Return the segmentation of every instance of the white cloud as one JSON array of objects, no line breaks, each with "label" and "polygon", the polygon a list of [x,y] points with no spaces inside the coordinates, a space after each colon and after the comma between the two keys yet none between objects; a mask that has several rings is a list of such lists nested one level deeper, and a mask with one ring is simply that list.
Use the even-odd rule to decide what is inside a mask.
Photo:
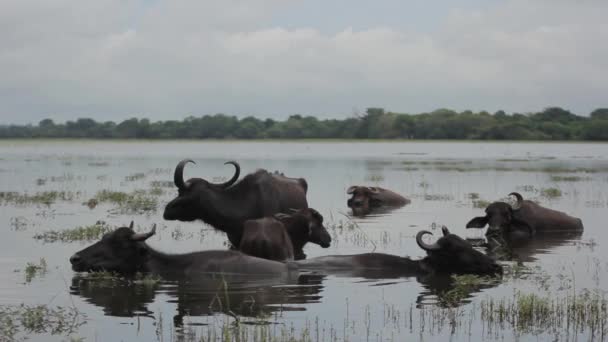
[{"label": "white cloud", "polygon": [[605,91],[608,86],[608,27],[602,15],[608,8],[604,1],[505,1],[487,9],[454,10],[432,32],[408,31],[398,27],[374,27],[364,30],[345,29],[331,34],[316,29],[312,17],[310,26],[289,30],[268,24],[290,2],[277,0],[187,1],[160,1],[148,5],[142,1],[117,0],[98,2],[59,0],[55,1],[4,1],[0,5],[0,123],[36,121],[49,116],[61,120],[91,115],[99,119],[120,119],[133,115],[163,119],[218,112],[282,117],[296,112],[323,115],[349,114],[352,108],[383,106],[392,110],[416,112],[441,108],[532,111],[551,105],[559,105],[583,113],[600,106],[605,106]]}]

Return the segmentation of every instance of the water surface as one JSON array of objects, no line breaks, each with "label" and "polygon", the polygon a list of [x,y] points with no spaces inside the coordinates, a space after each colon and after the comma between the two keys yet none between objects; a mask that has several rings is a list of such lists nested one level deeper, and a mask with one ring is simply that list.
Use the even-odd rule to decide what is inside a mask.
[{"label": "water surface", "polygon": [[[314,340],[401,340],[405,338],[437,340],[520,339],[554,338],[587,340],[599,338],[587,329],[567,333],[545,329],[523,331],[507,326],[490,332],[475,308],[489,298],[512,298],[516,291],[557,296],[589,289],[607,289],[608,256],[602,250],[608,234],[604,223],[608,197],[608,149],[606,144],[443,142],[279,142],[15,141],[0,141],[0,191],[34,194],[45,191],[67,192],[73,197],[47,205],[36,203],[18,204],[11,202],[0,204],[0,222],[4,228],[0,246],[0,305],[38,304],[76,308],[86,316],[85,322],[69,336],[102,341],[168,340],[207,336],[237,319],[280,333],[283,329],[310,332]],[[158,223],[158,233],[148,241],[153,248],[174,253],[227,247],[226,236],[199,222],[189,223],[162,221],[162,208],[177,192],[170,186],[177,161],[190,157],[198,164],[186,166],[185,177],[201,177],[218,182],[231,175],[233,167],[222,165],[226,160],[238,160],[244,174],[260,168],[282,171],[288,176],[307,178],[309,204],[323,214],[334,241],[329,249],[307,244],[305,251],[308,257],[376,251],[420,258],[425,254],[415,244],[414,235],[423,228],[440,235],[441,224],[463,237],[483,239],[483,230],[465,230],[466,221],[484,212],[473,204],[477,200],[496,201],[514,190],[547,206],[581,218],[586,228],[582,235],[535,241],[530,247],[515,251],[515,260],[502,263],[509,268],[519,262],[531,273],[525,276],[508,277],[470,289],[470,295],[455,306],[461,321],[457,327],[440,317],[455,309],[443,309],[438,294],[450,289],[451,279],[431,277],[389,279],[368,274],[355,277],[307,274],[281,280],[218,279],[211,277],[199,283],[169,281],[147,284],[108,280],[92,280],[71,270],[68,257],[91,242],[46,242],[32,238],[38,233],[94,224],[100,220],[115,228],[134,220],[139,231]],[[411,204],[396,210],[363,217],[352,217],[346,205],[346,189],[352,185],[373,185],[389,188],[413,200]],[[101,190],[125,191],[148,190],[160,184],[163,190],[157,197],[159,210],[125,214],[110,204],[101,204],[91,209],[83,204]],[[37,263],[44,257],[48,271],[26,282],[25,271],[26,263]],[[66,340],[67,334],[27,333],[30,341]],[[559,189],[559,196],[550,196],[546,189]]]}]

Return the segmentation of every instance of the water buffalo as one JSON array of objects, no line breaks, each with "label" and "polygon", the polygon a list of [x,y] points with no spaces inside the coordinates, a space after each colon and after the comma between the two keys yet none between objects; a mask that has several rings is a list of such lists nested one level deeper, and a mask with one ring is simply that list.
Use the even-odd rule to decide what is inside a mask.
[{"label": "water buffalo", "polygon": [[291,214],[280,213],[270,217],[253,220],[249,220],[244,223],[244,228],[239,250],[247,254],[272,260],[298,260],[307,258],[303,250],[304,245],[309,242],[317,244],[324,248],[330,247],[331,237],[326,229],[323,225],[323,216],[315,210],[311,208],[306,209],[292,210]]},{"label": "water buffalo", "polygon": [[423,241],[422,237],[427,234],[433,234],[428,231],[420,231],[416,236],[416,241],[419,247],[426,251],[427,256],[419,260],[413,260],[409,258],[380,253],[370,253],[354,255],[343,255],[323,256],[295,262],[301,270],[306,270],[352,276],[370,275],[376,273],[378,277],[416,276],[427,274],[449,274],[453,273],[462,274],[502,274],[502,268],[494,259],[474,249],[471,244],[458,236],[450,233],[445,225],[442,229],[443,236],[434,243],[428,244]]},{"label": "water buffalo", "polygon": [[282,222],[286,229],[293,245],[294,251],[294,256],[295,260],[305,259],[306,255],[303,251],[304,245],[309,242],[316,244],[324,248],[330,247],[331,241],[331,236],[323,224],[323,217],[317,210],[310,208],[296,210],[291,209],[289,214],[281,213],[275,215],[276,218]]},{"label": "water buffalo", "polygon": [[105,271],[114,272],[125,275],[132,275],[138,272],[148,272],[157,274],[164,278],[171,278],[195,275],[202,273],[218,273],[252,275],[283,276],[289,273],[290,265],[283,263],[250,256],[237,251],[227,250],[216,250],[197,252],[185,254],[166,254],[155,250],[144,242],[155,234],[156,225],[148,233],[134,233],[132,221],[130,227],[121,227],[104,235],[102,239],[94,244],[74,254],[70,259],[73,270],[77,272],[96,271]]},{"label": "water buffalo", "polygon": [[517,198],[517,203],[513,206],[504,202],[493,202],[485,208],[486,215],[481,217],[476,217],[470,220],[465,227],[470,228],[482,228],[488,225],[488,230],[485,235],[502,234],[510,240],[526,239],[539,233],[562,232],[570,232],[583,231],[584,227],[580,219],[568,215],[562,212],[546,208],[528,200],[524,200],[522,195],[514,191],[508,195],[513,196]]},{"label": "water buffalo", "polygon": [[285,227],[279,220],[274,217],[268,217],[259,219],[245,221],[243,228],[243,233],[239,247],[240,251],[249,255],[271,260],[283,261],[294,259],[294,247]]},{"label": "water buffalo", "polygon": [[218,184],[211,183],[201,178],[192,178],[187,181],[183,180],[183,169],[187,163],[195,163],[191,160],[182,160],[177,165],[174,174],[174,182],[178,190],[178,196],[166,205],[163,216],[167,220],[193,221],[199,219],[219,230],[226,232],[229,239],[233,246],[239,246],[243,228],[243,223],[247,220],[265,217],[294,208],[299,209],[309,207],[306,199],[307,183],[303,178],[291,178],[276,174],[272,174],[264,170],[259,170],[244,177],[241,181],[237,182],[240,172],[240,165],[234,161],[227,162],[235,167],[235,173],[231,179],[224,183]]},{"label": "water buffalo", "polygon": [[373,209],[385,207],[400,207],[409,204],[411,201],[396,193],[390,190],[378,187],[356,186],[352,186],[347,189],[347,193],[353,196],[347,201],[347,205],[353,210],[353,214],[358,215],[365,215],[371,212]]}]

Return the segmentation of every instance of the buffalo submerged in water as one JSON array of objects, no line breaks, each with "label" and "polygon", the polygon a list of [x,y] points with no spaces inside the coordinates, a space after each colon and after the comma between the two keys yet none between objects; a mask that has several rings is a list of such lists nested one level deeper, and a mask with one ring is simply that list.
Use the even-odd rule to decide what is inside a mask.
[{"label": "buffalo submerged in water", "polygon": [[514,240],[531,238],[538,234],[551,233],[583,232],[584,228],[581,219],[569,215],[565,213],[544,207],[534,202],[528,200],[524,200],[522,195],[516,192],[508,194],[518,199],[514,206],[504,202],[494,202],[488,205],[485,210],[486,215],[474,218],[469,221],[466,226],[468,228],[484,228],[487,224],[488,228],[486,235],[491,235],[500,234],[509,239]]},{"label": "buffalo submerged in water", "polygon": [[289,178],[277,173],[273,174],[261,169],[246,176],[241,180],[237,182],[240,172],[240,166],[236,161],[225,162],[235,167],[235,172],[231,179],[226,182],[218,184],[211,183],[201,178],[194,178],[184,181],[183,176],[184,167],[188,163],[195,163],[191,160],[187,159],[179,162],[174,173],[174,183],[178,190],[178,196],[166,205],[163,216],[165,220],[193,221],[198,219],[226,233],[233,246],[239,246],[243,229],[243,223],[248,220],[266,217],[293,209],[300,209],[309,208],[306,196],[308,186],[305,180],[301,178]]},{"label": "buffalo submerged in water", "polygon": [[203,251],[183,254],[169,254],[158,251],[148,245],[145,241],[155,234],[155,225],[148,233],[137,233],[133,231],[133,223],[128,227],[121,227],[104,235],[101,240],[74,254],[70,259],[73,270],[78,272],[97,271],[115,272],[124,275],[132,275],[138,272],[157,274],[166,279],[181,277],[194,277],[198,274],[215,273],[259,276],[265,279],[289,277],[293,272],[304,271],[315,271],[323,273],[364,271],[369,270],[407,276],[438,273],[448,274],[453,273],[496,274],[502,273],[502,267],[492,258],[474,249],[471,244],[454,234],[449,233],[448,228],[442,227],[443,235],[435,243],[427,244],[421,238],[431,232],[421,230],[416,236],[416,241],[420,248],[426,251],[427,256],[419,260],[380,253],[368,253],[356,255],[330,256],[319,257],[301,261],[283,263],[250,256],[238,251],[224,250]]},{"label": "buffalo submerged in water", "polygon": [[352,210],[354,215],[361,216],[366,215],[378,210],[387,209],[395,209],[409,204],[412,201],[393,191],[379,187],[359,186],[354,185],[349,187],[346,193],[353,196],[347,201],[347,206]]}]

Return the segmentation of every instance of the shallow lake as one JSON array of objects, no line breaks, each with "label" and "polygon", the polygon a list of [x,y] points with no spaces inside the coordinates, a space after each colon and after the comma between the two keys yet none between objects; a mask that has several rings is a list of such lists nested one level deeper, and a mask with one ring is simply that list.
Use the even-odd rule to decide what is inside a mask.
[{"label": "shallow lake", "polygon": [[[316,341],[491,340],[604,340],[608,331],[605,292],[608,287],[608,256],[603,247],[608,235],[605,222],[608,204],[608,145],[580,143],[394,142],[320,142],[92,141],[0,140],[0,221],[2,229],[0,251],[0,340],[11,338],[39,341],[87,340],[110,341],[268,340],[268,336]],[[240,162],[242,175],[261,168],[308,180],[308,203],[322,214],[334,241],[328,249],[309,244],[304,249],[309,258],[321,255],[378,252],[421,258],[426,254],[415,243],[416,232],[425,229],[439,236],[443,224],[454,233],[473,240],[484,239],[484,230],[464,228],[474,216],[483,216],[484,203],[506,198],[511,191],[519,191],[524,197],[581,218],[586,229],[582,235],[537,240],[501,261],[506,273],[497,279],[357,277],[307,274],[279,282],[259,282],[213,278],[201,283],[172,282],[156,279],[133,280],[73,273],[68,258],[93,241],[60,234],[65,230],[96,225],[111,229],[134,222],[138,232],[158,224],[157,234],[147,241],[153,248],[172,253],[228,248],[225,235],[201,223],[168,222],[162,219],[163,206],[177,194],[172,182],[175,164],[186,157],[197,161],[185,168],[185,178],[201,177],[217,183],[231,176],[234,168],[222,164],[230,159]],[[411,199],[412,203],[397,210],[354,218],[346,205],[346,189],[352,185],[371,185],[389,188]],[[109,201],[89,202],[104,190],[122,192],[134,198],[131,208]]]}]

